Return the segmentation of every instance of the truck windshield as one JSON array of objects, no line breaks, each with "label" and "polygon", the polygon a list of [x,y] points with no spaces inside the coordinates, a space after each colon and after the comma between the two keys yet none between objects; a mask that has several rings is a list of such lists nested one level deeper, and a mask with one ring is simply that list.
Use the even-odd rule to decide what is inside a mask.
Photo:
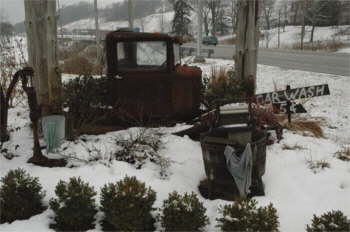
[{"label": "truck windshield", "polygon": [[137,42],[118,42],[117,47],[118,70],[123,71],[136,71],[159,70],[165,70],[167,66],[167,43],[163,41],[139,41]]}]

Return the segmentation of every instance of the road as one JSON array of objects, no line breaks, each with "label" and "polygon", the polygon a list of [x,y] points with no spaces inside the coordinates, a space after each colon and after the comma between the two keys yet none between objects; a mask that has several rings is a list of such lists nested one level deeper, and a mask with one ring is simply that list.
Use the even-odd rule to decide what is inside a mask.
[{"label": "road", "polygon": [[[315,52],[307,51],[288,50],[266,49],[259,49],[258,58],[258,63],[265,65],[275,66],[287,69],[294,69],[322,73],[345,76],[350,76],[350,54],[340,53]],[[214,53],[211,58],[233,59],[232,58],[235,51],[234,45],[219,45],[217,46],[203,46],[204,49],[214,49]],[[188,43],[183,45],[183,47],[196,48],[196,44],[192,44]]]}]

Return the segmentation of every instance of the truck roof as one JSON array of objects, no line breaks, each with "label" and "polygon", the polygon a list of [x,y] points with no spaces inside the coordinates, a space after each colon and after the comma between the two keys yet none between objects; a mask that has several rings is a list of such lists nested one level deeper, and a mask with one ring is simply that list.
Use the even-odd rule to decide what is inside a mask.
[{"label": "truck roof", "polygon": [[170,41],[172,42],[181,44],[182,42],[180,37],[176,37],[170,36],[166,34],[160,33],[151,33],[141,32],[121,31],[114,31],[109,33],[105,36],[107,41],[113,40],[118,41]]}]

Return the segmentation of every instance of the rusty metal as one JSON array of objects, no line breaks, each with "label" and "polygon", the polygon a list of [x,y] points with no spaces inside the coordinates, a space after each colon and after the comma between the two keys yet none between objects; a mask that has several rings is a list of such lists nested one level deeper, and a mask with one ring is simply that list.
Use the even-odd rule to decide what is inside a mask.
[{"label": "rusty metal", "polygon": [[[124,31],[116,31],[108,34],[106,38],[107,76],[109,83],[109,105],[113,106],[118,105],[122,111],[135,118],[140,117],[141,114],[152,118],[173,118],[190,119],[199,114],[200,99],[202,82],[201,79],[202,72],[199,68],[179,65],[175,65],[174,44],[182,44],[181,38],[157,33],[144,33]],[[158,69],[148,69],[140,70],[134,69],[124,70],[118,67],[118,53],[121,52],[117,44],[123,42],[124,48],[125,60],[132,60],[136,66],[136,46],[131,42],[164,42],[166,45],[166,62]]]}]

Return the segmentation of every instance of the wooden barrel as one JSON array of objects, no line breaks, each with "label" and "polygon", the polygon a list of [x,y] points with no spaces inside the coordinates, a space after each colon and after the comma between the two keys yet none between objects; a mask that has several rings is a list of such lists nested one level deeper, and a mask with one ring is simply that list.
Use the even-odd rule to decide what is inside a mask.
[{"label": "wooden barrel", "polygon": [[[238,155],[242,154],[245,148],[240,142],[229,139],[229,134],[236,133],[245,133],[251,129],[249,126],[244,128],[218,128],[206,133],[201,134],[201,145],[205,170],[208,180],[212,182],[213,186],[220,186],[222,190],[226,186],[235,196],[240,194],[232,176],[227,167],[224,152],[226,145],[230,145],[236,149]],[[254,132],[252,135],[251,141],[253,161],[252,176],[252,186],[256,183],[261,183],[261,176],[265,173],[266,155],[266,132]]]}]

